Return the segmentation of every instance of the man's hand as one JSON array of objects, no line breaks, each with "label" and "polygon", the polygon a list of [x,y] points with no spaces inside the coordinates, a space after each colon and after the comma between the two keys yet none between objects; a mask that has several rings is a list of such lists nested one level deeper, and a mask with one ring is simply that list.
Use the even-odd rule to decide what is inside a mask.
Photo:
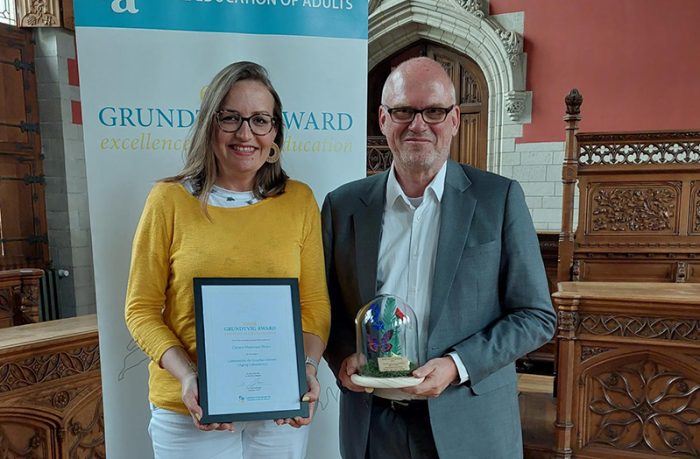
[{"label": "man's hand", "polygon": [[420,384],[415,386],[402,389],[401,390],[407,393],[434,398],[440,395],[445,389],[449,385],[457,379],[459,374],[456,366],[452,358],[448,356],[429,360],[422,366],[413,371],[412,375],[416,377],[425,377],[424,381]]},{"label": "man's hand", "polygon": [[359,372],[360,362],[360,355],[355,353],[344,359],[339,370],[339,378],[342,385],[349,390],[356,392],[371,392],[371,390],[367,390],[365,387],[354,384],[351,379],[350,376]]}]

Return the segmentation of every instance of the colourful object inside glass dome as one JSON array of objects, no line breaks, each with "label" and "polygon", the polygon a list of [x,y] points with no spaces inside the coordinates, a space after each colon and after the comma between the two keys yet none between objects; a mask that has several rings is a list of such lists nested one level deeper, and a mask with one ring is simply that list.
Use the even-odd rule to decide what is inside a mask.
[{"label": "colourful object inside glass dome", "polygon": [[409,376],[413,370],[419,366],[417,350],[417,329],[415,315],[410,307],[401,299],[392,295],[383,295],[374,299],[368,304],[361,308],[356,319],[358,338],[358,347],[357,352],[364,356],[365,363],[360,370],[360,374],[364,376],[385,378]]}]

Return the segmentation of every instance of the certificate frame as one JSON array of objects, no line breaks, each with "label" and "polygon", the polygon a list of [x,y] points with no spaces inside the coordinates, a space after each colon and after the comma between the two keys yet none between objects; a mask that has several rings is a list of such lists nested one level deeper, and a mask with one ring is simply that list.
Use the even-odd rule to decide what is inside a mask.
[{"label": "certificate frame", "polygon": [[[300,400],[307,391],[298,280],[294,278],[193,278],[199,395],[199,403],[203,411],[201,423],[212,423],[309,417],[309,404]],[[289,339],[293,339],[293,347],[289,345]]]}]

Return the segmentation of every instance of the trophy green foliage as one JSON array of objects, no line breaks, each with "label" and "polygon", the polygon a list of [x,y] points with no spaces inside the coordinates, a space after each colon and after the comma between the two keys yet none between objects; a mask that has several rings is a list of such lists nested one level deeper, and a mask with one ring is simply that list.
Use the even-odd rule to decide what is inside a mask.
[{"label": "trophy green foliage", "polygon": [[382,320],[386,327],[389,327],[394,331],[389,342],[391,345],[391,352],[395,354],[402,355],[400,343],[399,328],[397,323],[399,318],[396,315],[396,300],[392,297],[388,297],[384,308]]},{"label": "trophy green foliage", "polygon": [[409,362],[409,371],[398,371],[380,372],[378,364],[376,360],[369,360],[365,366],[360,369],[360,373],[362,376],[375,377],[385,378],[400,377],[404,377],[412,375],[410,374],[419,366],[413,362]]}]

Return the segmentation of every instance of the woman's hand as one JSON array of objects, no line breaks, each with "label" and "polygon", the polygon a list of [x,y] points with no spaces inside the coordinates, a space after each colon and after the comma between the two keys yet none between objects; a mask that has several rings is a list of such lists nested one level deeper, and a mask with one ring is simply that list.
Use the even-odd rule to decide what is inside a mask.
[{"label": "woman's hand", "polygon": [[200,423],[203,412],[199,404],[198,384],[197,375],[197,367],[191,360],[184,348],[177,346],[173,346],[165,351],[161,358],[160,365],[174,376],[181,383],[181,397],[184,404],[188,410],[196,427],[202,431],[219,430],[227,430],[231,431],[235,430],[233,423],[220,423],[204,424]]},{"label": "woman's hand", "polygon": [[203,412],[198,402],[198,388],[197,375],[194,373],[189,373],[181,379],[182,395],[183,402],[189,411],[195,425],[198,429],[203,431],[224,430],[235,431],[234,423],[221,423],[203,424],[200,422]]},{"label": "woman's hand", "polygon": [[280,419],[274,421],[279,425],[288,424],[293,427],[298,428],[311,423],[314,415],[317,401],[319,397],[321,388],[317,376],[318,366],[325,348],[324,342],[317,336],[311,333],[303,332],[304,350],[307,357],[305,366],[308,391],[302,397],[302,402],[309,402],[309,416],[305,418],[298,416],[294,418]]},{"label": "woman's hand", "polygon": [[208,429],[204,429],[202,424],[198,423],[201,418],[203,413],[201,408],[198,403],[198,388],[197,375],[194,373],[189,373],[180,380],[181,384],[181,397],[184,404],[189,411],[195,425],[201,430],[210,430]]}]

